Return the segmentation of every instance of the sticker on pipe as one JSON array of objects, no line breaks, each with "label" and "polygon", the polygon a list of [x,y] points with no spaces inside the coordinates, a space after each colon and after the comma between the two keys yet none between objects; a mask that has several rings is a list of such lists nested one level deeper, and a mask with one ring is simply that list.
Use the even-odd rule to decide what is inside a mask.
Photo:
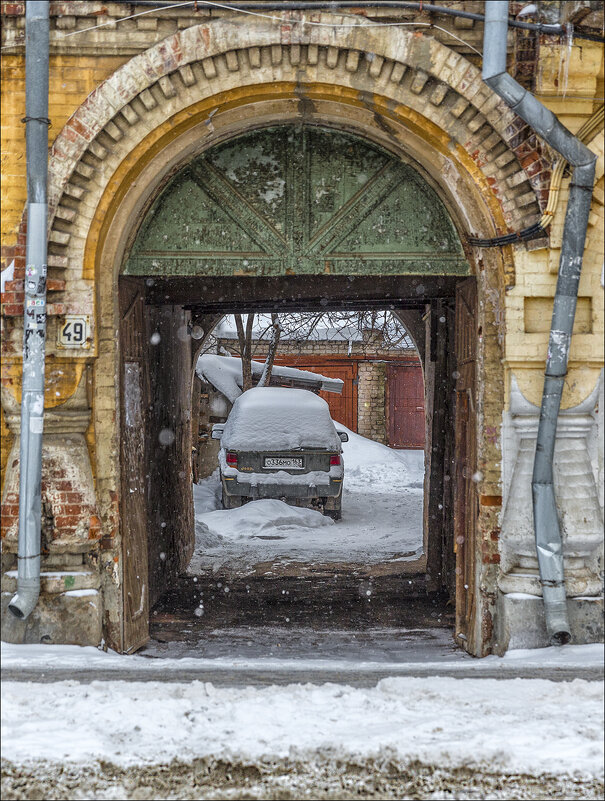
[{"label": "sticker on pipe", "polygon": [[44,417],[31,417],[29,423],[29,428],[31,433],[36,434],[43,434],[43,425]]},{"label": "sticker on pipe", "polygon": [[66,315],[58,330],[57,345],[61,348],[88,348],[90,345],[90,327],[88,315]]}]

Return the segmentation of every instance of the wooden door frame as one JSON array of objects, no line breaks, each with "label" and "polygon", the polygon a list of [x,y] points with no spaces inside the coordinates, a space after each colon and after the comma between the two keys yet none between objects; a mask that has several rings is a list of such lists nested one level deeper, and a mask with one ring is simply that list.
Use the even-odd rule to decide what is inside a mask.
[{"label": "wooden door frame", "polygon": [[[135,486],[135,491],[143,492],[143,520],[139,519],[140,510],[133,508],[132,490],[128,485],[132,474],[126,467],[130,463],[126,451],[127,425],[125,404],[126,392],[126,364],[138,363],[141,399],[141,412],[143,427],[142,448],[146,448],[145,435],[146,431],[144,405],[148,392],[148,372],[145,354],[141,342],[140,353],[126,353],[126,337],[127,319],[131,313],[136,313],[136,304],[144,304],[144,294],[140,282],[124,279],[120,282],[118,302],[120,314],[119,351],[120,421],[120,484],[121,510],[120,514],[121,554],[120,562],[122,611],[120,625],[121,651],[130,654],[143,646],[149,640],[149,588],[147,540],[145,535],[144,543],[136,541],[143,538],[132,534],[137,525],[147,529],[147,482],[144,487]],[[131,616],[128,597],[135,588],[129,572],[134,566],[138,572],[136,577],[140,584],[141,606],[138,612]],[[143,325],[138,337],[146,339],[143,314]],[[136,467],[146,464],[145,452]],[[130,554],[129,549],[139,549],[135,557]]]},{"label": "wooden door frame", "polygon": [[[433,550],[440,551],[436,555],[439,560],[441,560],[443,553],[443,548],[447,546],[447,542],[439,543],[435,535],[428,526],[425,518],[424,527],[425,525],[425,536],[430,543]],[[124,564],[126,560],[126,552],[128,533],[125,529],[125,521],[121,520],[122,542],[122,573],[124,570]],[[326,361],[344,362],[359,361],[358,359],[351,359],[338,355],[332,356],[331,358],[323,355],[315,357],[317,358]],[[425,551],[425,555],[427,567],[427,573],[432,572],[435,568],[435,577],[439,572],[440,568],[438,567],[429,569],[429,550],[427,546]],[[314,357],[303,354],[301,354],[299,360],[304,361],[308,364],[312,361]],[[401,362],[410,364],[410,360],[398,358],[391,359],[384,359],[384,361],[393,362],[401,361]],[[428,502],[427,494],[430,495],[431,491],[427,483],[424,502],[426,511],[426,509]],[[121,394],[123,394],[123,385],[122,374],[123,368],[121,365],[120,370]],[[459,607],[459,601],[460,585],[457,588],[457,607]],[[120,293],[120,303],[121,311],[125,300]],[[120,347],[120,364],[123,365],[123,359],[122,350]],[[476,437],[476,421],[473,417],[473,428]],[[135,283],[141,285],[141,279],[134,279],[133,284]],[[439,405],[441,402],[438,393],[436,399]],[[425,447],[430,447],[430,442],[428,439]],[[123,616],[126,611],[126,606],[124,603],[123,610]],[[428,341],[431,337],[427,337],[427,350],[431,350],[428,347]],[[124,643],[124,650],[127,650],[127,643]],[[122,458],[122,471],[125,466]],[[458,424],[453,428],[457,431]],[[430,486],[437,488],[434,483]],[[126,592],[123,585],[122,592]],[[153,298],[151,300],[152,306],[154,303]],[[442,493],[444,489],[444,484],[441,489]],[[150,302],[149,296],[146,302]],[[125,282],[129,279],[122,279]],[[411,365],[416,361],[412,360]],[[474,553],[474,543],[472,549]],[[474,282],[476,279],[470,279]],[[415,301],[417,304],[417,295]],[[449,368],[445,365],[447,371]],[[122,578],[122,586],[124,582]],[[465,647],[469,647],[465,643]],[[124,628],[124,621],[122,625]],[[186,304],[181,305],[186,306]]]},{"label": "wooden door frame", "polygon": [[477,529],[479,513],[479,501],[476,478],[478,452],[477,423],[477,337],[476,333],[478,308],[476,279],[470,278],[459,283],[456,304],[456,378],[454,473],[454,541],[456,557],[456,614],[455,637],[457,642],[472,653],[478,653],[482,646],[477,640],[478,589],[477,582]]}]

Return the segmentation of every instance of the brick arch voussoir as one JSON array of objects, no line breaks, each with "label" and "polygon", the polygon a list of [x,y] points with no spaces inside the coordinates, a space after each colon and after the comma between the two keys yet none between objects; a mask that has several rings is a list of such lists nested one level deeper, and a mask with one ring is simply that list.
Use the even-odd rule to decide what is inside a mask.
[{"label": "brick arch voussoir", "polygon": [[[465,149],[491,186],[510,228],[522,227],[539,218],[535,163],[532,176],[522,165],[524,154],[532,149],[523,124],[482,81],[479,71],[468,61],[433,38],[389,29],[377,29],[361,24],[346,29],[316,27],[309,29],[290,16],[281,27],[263,21],[239,25],[233,20],[221,19],[182,30],[132,59],[94,90],[69,120],[53,145],[49,166],[49,211],[50,239],[49,267],[67,268],[70,252],[81,252],[85,230],[94,213],[95,198],[107,184],[113,166],[153,128],[176,112],[204,97],[219,93],[228,82],[263,83],[282,80],[313,81],[322,72],[333,76],[332,81],[356,88],[369,85],[374,93],[411,108],[449,134],[451,141]],[[318,21],[337,22],[348,18],[323,15]],[[71,239],[77,223],[80,234]]]}]

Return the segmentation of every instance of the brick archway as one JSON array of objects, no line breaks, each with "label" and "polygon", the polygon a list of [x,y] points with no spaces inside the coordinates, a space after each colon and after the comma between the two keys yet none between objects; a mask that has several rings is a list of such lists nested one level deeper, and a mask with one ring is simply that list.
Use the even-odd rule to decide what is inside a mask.
[{"label": "brick archway", "polygon": [[[91,221],[96,203],[119,162],[153,130],[174,120],[179,112],[197,105],[203,97],[218,99],[205,110],[209,141],[213,137],[214,115],[229,107],[248,86],[250,95],[258,95],[264,86],[269,97],[279,84],[288,84],[304,115],[315,116],[317,99],[329,96],[331,87],[340,87],[342,99],[371,112],[387,138],[399,139],[396,131],[389,130],[389,116],[402,117],[410,129],[433,128],[433,147],[450,154],[453,162],[461,162],[486,193],[491,226],[497,229],[522,227],[538,219],[543,181],[533,161],[530,173],[524,169],[529,133],[524,123],[482,82],[479,71],[465,59],[432,38],[402,30],[385,29],[377,36],[373,28],[358,24],[354,30],[335,27],[346,18],[322,14],[321,21],[334,24],[334,29],[308,28],[291,14],[280,27],[261,21],[220,20],[183,30],[133,59],[100,85],[71,117],[53,145],[49,167],[50,240],[54,251],[50,267],[75,269],[74,250]],[[468,225],[469,233],[490,234],[485,225]]]},{"label": "brick archway", "polygon": [[[306,28],[291,18],[283,27],[250,20],[239,26],[225,19],[184,30],[133,59],[100,86],[74,114],[54,144],[50,164],[50,196],[51,208],[49,270],[51,291],[59,292],[57,310],[90,314],[93,324],[93,348],[73,354],[75,362],[88,364],[93,385],[92,426],[88,434],[105,549],[101,554],[106,611],[106,637],[119,644],[121,577],[119,563],[119,436],[116,373],[118,363],[116,278],[124,255],[142,216],[171,174],[204,149],[250,129],[297,120],[320,123],[370,139],[416,167],[442,198],[461,234],[489,235],[508,227],[522,227],[537,218],[540,210],[535,181],[522,168],[524,133],[513,114],[484,86],[475,67],[433,39],[399,30],[376,32],[362,24],[352,30]],[[483,431],[500,424],[503,401],[501,354],[503,287],[512,282],[510,263],[498,252],[476,259],[468,252],[479,282],[480,366],[482,379],[502,400],[484,407],[483,396],[479,397],[479,457],[486,466],[483,490],[487,496],[497,496],[499,451]],[[347,18],[324,15],[325,23]],[[50,352],[55,332],[51,323],[49,334]]]}]

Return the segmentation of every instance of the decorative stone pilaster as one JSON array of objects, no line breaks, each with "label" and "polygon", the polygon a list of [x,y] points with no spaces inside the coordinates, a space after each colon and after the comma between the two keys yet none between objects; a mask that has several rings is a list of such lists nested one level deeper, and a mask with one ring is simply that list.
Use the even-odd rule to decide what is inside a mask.
[{"label": "decorative stone pilaster", "polygon": [[37,607],[26,621],[19,621],[7,611],[8,603],[17,586],[20,407],[8,391],[3,391],[2,402],[8,424],[15,440],[8,462],[2,504],[2,640],[12,642],[46,642],[97,645],[101,639],[102,606],[98,565],[98,545],[100,533],[100,522],[97,514],[93,478],[85,435],[90,418],[85,370],[75,393],[65,403],[45,411],[42,463],[41,594]]},{"label": "decorative stone pilaster", "polygon": [[[565,579],[573,642],[591,642],[603,638],[602,608],[603,524],[589,444],[595,433],[595,410],[598,393],[598,387],[583,403],[560,413],[555,447],[554,468],[555,491],[563,544]],[[548,644],[541,598],[542,594],[534,536],[531,482],[540,409],[524,399],[513,376],[512,382],[510,412],[504,426],[508,433],[505,460],[512,464],[512,475],[506,489],[500,540],[500,573],[498,581],[498,592],[495,651],[502,653],[510,648],[543,646]],[[505,478],[511,471],[504,469]]]}]

